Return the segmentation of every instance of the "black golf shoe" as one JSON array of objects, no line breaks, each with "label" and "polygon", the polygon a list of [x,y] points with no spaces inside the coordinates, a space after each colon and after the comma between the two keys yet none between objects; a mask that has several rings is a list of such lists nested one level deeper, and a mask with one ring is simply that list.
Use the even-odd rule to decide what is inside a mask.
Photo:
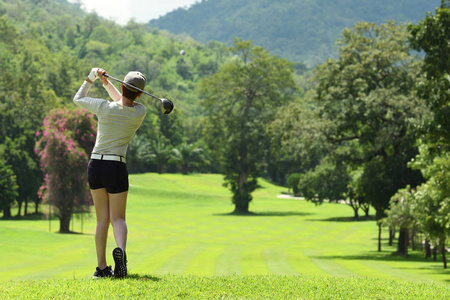
[{"label": "black golf shoe", "polygon": [[127,276],[127,260],[125,251],[119,247],[118,247],[114,249],[112,254],[115,262],[114,276],[117,278],[122,278]]},{"label": "black golf shoe", "polygon": [[94,272],[93,279],[96,279],[106,277],[110,277],[114,276],[114,274],[111,266],[107,266],[105,269],[101,270],[100,271],[99,267],[96,267],[96,271]]}]

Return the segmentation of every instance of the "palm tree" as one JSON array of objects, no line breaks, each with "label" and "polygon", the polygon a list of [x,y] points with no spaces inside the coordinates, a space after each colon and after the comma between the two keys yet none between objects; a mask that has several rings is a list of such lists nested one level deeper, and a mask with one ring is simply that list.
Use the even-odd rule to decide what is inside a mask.
[{"label": "palm tree", "polygon": [[181,172],[182,174],[187,175],[189,172],[191,166],[202,164],[206,162],[206,158],[203,154],[203,148],[198,147],[194,144],[187,144],[185,141],[176,148],[172,149],[171,161],[175,163],[180,166]]},{"label": "palm tree", "polygon": [[147,150],[150,146],[150,144],[146,138],[142,135],[135,135],[131,141],[127,153],[127,165],[129,173],[141,173],[147,171],[148,163]]},{"label": "palm tree", "polygon": [[144,154],[147,159],[152,163],[157,165],[157,170],[159,174],[163,174],[164,167],[169,161],[171,154],[171,146],[167,144],[166,143],[163,139],[159,139],[157,140],[153,140],[149,145],[145,154]]}]

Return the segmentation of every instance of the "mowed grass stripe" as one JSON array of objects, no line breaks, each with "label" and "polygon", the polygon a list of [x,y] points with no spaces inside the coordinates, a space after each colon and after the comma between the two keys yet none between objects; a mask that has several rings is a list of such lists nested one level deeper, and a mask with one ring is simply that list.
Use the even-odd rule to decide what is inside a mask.
[{"label": "mowed grass stripe", "polygon": [[[170,243],[162,245],[157,245],[156,248],[149,248],[153,250],[145,253],[140,253],[145,259],[136,264],[132,272],[157,273],[164,265],[173,264],[175,263],[170,263],[171,260],[175,259],[178,254],[184,250],[190,245],[186,244],[178,243],[175,241],[171,241]],[[132,265],[130,262],[130,268]]]},{"label": "mowed grass stripe", "polygon": [[326,275],[326,273],[313,262],[308,256],[303,253],[303,249],[297,248],[291,248],[287,250],[289,263],[295,271],[300,274],[307,274],[315,276],[318,275]]},{"label": "mowed grass stripe", "polygon": [[288,259],[285,253],[281,249],[275,248],[269,248],[264,250],[264,255],[265,261],[268,268],[273,274],[280,275],[297,275],[298,273],[292,268]]},{"label": "mowed grass stripe", "polygon": [[370,267],[375,270],[382,273],[386,274],[392,277],[392,279],[399,279],[417,282],[425,282],[429,283],[433,281],[423,276],[411,273],[410,272],[401,270],[402,269],[392,267],[389,265],[379,261],[364,261],[363,264]]},{"label": "mowed grass stripe", "polygon": [[247,247],[241,254],[240,264],[240,268],[243,274],[254,275],[258,274],[263,275],[272,274],[271,270],[270,270],[265,262],[264,255],[264,248],[260,246],[256,246],[252,247]]},{"label": "mowed grass stripe", "polygon": [[175,254],[160,267],[155,273],[162,274],[185,274],[185,271],[188,267],[191,262],[191,260],[201,253],[205,246],[204,244],[191,244],[184,247],[179,247],[179,251]]},{"label": "mowed grass stripe", "polygon": [[245,246],[237,245],[227,246],[223,250],[222,254],[217,257],[215,267],[215,275],[231,275],[236,274],[238,275],[242,273],[241,271],[240,262],[241,258],[241,254]]},{"label": "mowed grass stripe", "polygon": [[210,246],[205,246],[203,250],[190,260],[188,267],[184,271],[185,274],[193,274],[201,276],[207,276],[216,275],[216,269],[218,257],[222,256],[225,249],[225,247],[220,245],[208,245]]},{"label": "mowed grass stripe", "polygon": [[[368,265],[366,265],[364,261],[356,260],[351,260],[349,259],[345,260],[339,259],[333,260],[335,263],[340,265],[345,268],[349,271],[356,275],[361,277],[389,279],[389,280],[396,279],[388,273],[383,272],[379,272],[373,268]],[[324,261],[328,261],[325,258]]]},{"label": "mowed grass stripe", "polygon": [[[315,265],[326,273],[326,274],[338,277],[340,277],[357,276],[358,275],[349,270],[344,266],[332,259],[311,258],[311,260]],[[319,257],[316,252],[313,256],[312,254],[311,257]]]}]

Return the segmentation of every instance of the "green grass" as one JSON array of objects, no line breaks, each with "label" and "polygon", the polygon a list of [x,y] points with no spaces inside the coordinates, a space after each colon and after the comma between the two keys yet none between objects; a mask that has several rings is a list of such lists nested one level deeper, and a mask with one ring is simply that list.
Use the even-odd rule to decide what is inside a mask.
[{"label": "green grass", "polygon": [[[29,295],[39,295],[39,289],[48,298],[87,298],[106,291],[95,289],[104,285],[118,295],[125,292],[129,296],[151,295],[194,298],[209,296],[213,298],[241,297],[252,298],[252,291],[258,290],[258,295],[278,295],[276,290],[282,285],[284,294],[296,298],[319,299],[318,290],[324,288],[324,297],[345,297],[346,292],[357,298],[370,298],[380,290],[381,299],[390,298],[394,290],[411,291],[412,295],[424,295],[431,290],[449,294],[450,272],[443,269],[442,263],[423,259],[424,255],[417,250],[407,259],[391,255],[395,248],[387,246],[387,232],[383,236],[383,252],[377,252],[377,227],[373,218],[363,221],[351,221],[352,209],[345,205],[328,203],[317,206],[302,200],[276,198],[286,189],[261,181],[262,187],[255,194],[250,209],[254,214],[250,216],[238,216],[229,214],[234,208],[230,201],[230,192],[222,186],[222,176],[208,175],[143,174],[130,176],[131,184],[127,212],[129,235],[127,250],[129,270],[135,277],[124,281],[108,280],[97,282],[89,280],[96,266],[94,239],[95,219],[93,215],[83,217],[83,234],[58,234],[58,220],[52,220],[50,233],[48,220],[32,217],[22,220],[0,220],[0,246],[2,250],[0,265],[0,298],[13,298],[21,289]],[[116,246],[110,229],[108,252]],[[75,219],[73,231],[81,231],[81,219]],[[259,287],[251,287],[258,282],[267,282]],[[439,292],[436,299],[441,299]]]},{"label": "green grass", "polygon": [[322,299],[446,299],[450,298],[450,287],[437,284],[415,283],[404,281],[393,281],[377,279],[346,277],[279,275],[250,275],[242,276],[238,275],[222,276],[163,275],[159,276],[140,276],[135,274],[124,280],[104,279],[105,280],[69,279],[49,280],[0,283],[0,299],[7,299]]}]

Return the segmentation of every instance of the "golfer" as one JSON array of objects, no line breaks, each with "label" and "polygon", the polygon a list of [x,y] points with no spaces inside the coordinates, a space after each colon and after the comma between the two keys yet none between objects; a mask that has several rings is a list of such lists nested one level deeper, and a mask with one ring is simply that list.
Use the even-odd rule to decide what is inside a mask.
[{"label": "golfer", "polygon": [[[95,239],[97,259],[97,267],[93,278],[114,276],[120,278],[127,276],[127,259],[126,255],[127,229],[125,218],[127,197],[129,186],[128,173],[125,159],[128,145],[130,141],[140,126],[146,114],[145,107],[141,104],[135,101],[143,93],[121,84],[122,94],[102,75],[108,73],[100,68],[93,68],[87,78],[80,87],[73,100],[77,105],[95,114],[98,120],[98,130],[95,145],[88,164],[87,171],[88,181],[96,212],[97,225],[95,235]],[[111,223],[117,247],[112,253],[115,264],[114,273],[111,267],[107,265],[106,256],[106,249],[108,230]],[[111,102],[103,99],[86,97],[92,85],[99,77],[104,87],[113,101]],[[144,89],[146,82],[145,76],[139,72],[128,72],[123,81],[138,88]]]}]

